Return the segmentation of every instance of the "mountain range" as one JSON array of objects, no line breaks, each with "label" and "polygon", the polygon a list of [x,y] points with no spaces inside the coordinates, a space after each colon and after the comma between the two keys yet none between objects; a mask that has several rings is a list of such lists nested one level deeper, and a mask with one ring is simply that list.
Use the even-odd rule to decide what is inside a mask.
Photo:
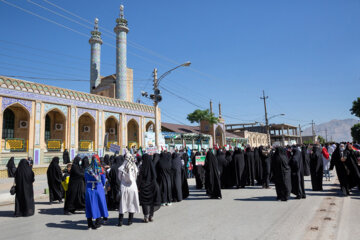
[{"label": "mountain range", "polygon": [[[321,136],[326,139],[326,133],[327,135],[327,140],[330,141],[340,142],[343,141],[352,141],[351,132],[351,127],[355,124],[360,122],[359,120],[353,119],[347,119],[339,120],[335,119],[328,122],[323,123],[316,125],[315,123],[315,129],[316,135]],[[304,129],[302,133],[303,136],[308,136],[312,135],[312,129],[313,128],[309,127],[305,129]]]}]

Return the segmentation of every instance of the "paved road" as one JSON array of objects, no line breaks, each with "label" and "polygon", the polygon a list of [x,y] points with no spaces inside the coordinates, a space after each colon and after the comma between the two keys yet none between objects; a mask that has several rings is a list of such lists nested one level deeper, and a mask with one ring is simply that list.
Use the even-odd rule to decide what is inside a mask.
[{"label": "paved road", "polygon": [[[344,198],[338,196],[338,186],[332,182],[325,182],[325,192],[307,192],[307,199],[301,200],[292,199],[287,202],[280,202],[275,200],[275,189],[262,189],[255,187],[244,189],[223,190],[223,200],[212,200],[207,198],[204,192],[193,188],[194,182],[190,179],[191,195],[187,200],[160,209],[155,215],[155,223],[142,223],[142,214],[135,215],[135,224],[128,226],[116,227],[117,219],[117,212],[110,212],[109,224],[97,230],[87,230],[87,225],[84,213],[77,214],[69,216],[63,215],[62,204],[49,205],[45,199],[39,199],[36,203],[36,213],[33,217],[21,218],[12,218],[14,205],[0,206],[0,233],[2,239],[65,239],[69,238],[76,239],[101,239],[105,237],[109,239],[197,239],[283,239],[291,240],[298,239],[359,239],[359,229],[360,219],[358,215],[360,204],[360,196],[357,192],[353,197]],[[310,189],[310,180],[306,178],[306,188]]]}]

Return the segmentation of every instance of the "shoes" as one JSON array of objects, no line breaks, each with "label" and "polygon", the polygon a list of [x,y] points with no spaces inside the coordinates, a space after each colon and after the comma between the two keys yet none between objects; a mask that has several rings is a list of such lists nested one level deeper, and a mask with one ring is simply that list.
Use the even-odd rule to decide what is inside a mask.
[{"label": "shoes", "polygon": [[108,221],[108,218],[103,217],[103,223],[101,224],[106,225],[107,225]]},{"label": "shoes", "polygon": [[133,220],[134,213],[129,213],[128,225],[130,226],[131,224],[132,226]]},{"label": "shoes", "polygon": [[171,201],[170,203],[167,203],[167,206],[171,206],[172,205]]},{"label": "shoes", "polygon": [[153,222],[154,221],[153,216],[150,216],[149,218],[149,222]]},{"label": "shoes", "polygon": [[95,225],[96,229],[101,227],[101,218],[97,218],[95,222]]},{"label": "shoes", "polygon": [[123,214],[119,214],[119,218],[118,219],[119,221],[117,226],[121,227],[123,224]]},{"label": "shoes", "polygon": [[97,229],[96,224],[95,226],[91,218],[87,218],[88,227],[89,231],[91,229],[95,229],[93,230]]},{"label": "shoes", "polygon": [[144,223],[148,223],[149,221],[150,220],[146,217],[144,217]]}]

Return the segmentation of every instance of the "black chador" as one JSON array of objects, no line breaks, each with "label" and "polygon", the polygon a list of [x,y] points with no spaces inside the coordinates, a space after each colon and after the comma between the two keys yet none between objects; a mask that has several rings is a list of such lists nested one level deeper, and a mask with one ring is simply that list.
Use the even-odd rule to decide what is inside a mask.
[{"label": "black chador", "polygon": [[66,148],[63,153],[63,164],[66,164],[70,163],[70,159],[68,150]]},{"label": "black chador", "polygon": [[301,150],[303,163],[304,171],[304,176],[310,176],[310,156],[308,152],[307,151],[307,147],[303,146]]},{"label": "black chador", "polygon": [[244,155],[245,159],[245,171],[246,181],[246,185],[254,186],[255,173],[254,168],[254,153],[249,146],[246,150]]},{"label": "black chador", "polygon": [[235,178],[234,169],[232,165],[232,163],[233,153],[229,151],[226,151],[225,158],[225,164],[224,164],[220,180],[222,188],[232,188],[235,184]]},{"label": "black chador", "polygon": [[290,160],[289,163],[291,170],[291,175],[292,191],[291,191],[298,199],[305,198],[306,198],[305,190],[304,185],[304,172],[302,155],[299,149],[295,148],[292,151],[292,155]]},{"label": "black chador", "polygon": [[262,165],[261,159],[260,157],[259,148],[255,148],[254,151],[254,178],[256,179],[257,185],[262,185],[263,170]]},{"label": "black chador", "polygon": [[81,210],[85,208],[85,192],[84,173],[84,169],[79,165],[80,159],[80,157],[75,157],[73,161],[73,162],[70,173],[70,178],[68,188],[68,190],[66,194],[66,197],[64,209],[64,213],[67,214],[70,212],[73,213],[77,210]]},{"label": "black chador", "polygon": [[172,169],[172,162],[171,153],[165,152],[164,152],[160,154],[160,158],[159,161],[156,166],[157,177],[157,181],[159,185],[159,187],[161,198],[161,203],[165,204],[170,203],[171,203],[172,199],[172,184],[171,179]]},{"label": "black chador", "polygon": [[171,167],[172,173],[172,201],[174,202],[178,202],[182,201],[183,197],[182,196],[182,180],[181,176],[182,162],[179,154],[177,153],[173,153],[172,158],[172,163]]},{"label": "black chador", "polygon": [[15,174],[16,193],[15,198],[15,216],[32,216],[34,213],[34,207],[35,209],[34,203],[33,182],[35,181],[34,174],[31,167],[30,167],[29,163],[26,159],[22,159],[19,164]]},{"label": "black chador", "polygon": [[182,156],[182,160],[183,162],[181,171],[182,183],[182,191],[183,199],[186,199],[189,195],[189,188],[187,180],[187,169],[188,159],[188,155],[187,153],[183,153]]},{"label": "black chador", "polygon": [[271,165],[271,156],[270,151],[264,150],[265,149],[261,146],[259,149],[259,153],[262,165],[262,187],[268,189],[266,188],[270,188],[270,183]]},{"label": "black chador", "polygon": [[9,178],[13,178],[15,176],[16,168],[14,161],[14,157],[11,157],[8,162],[6,166],[7,168],[8,176]]},{"label": "black chador", "polygon": [[310,155],[310,168],[311,176],[312,190],[315,191],[321,191],[323,190],[322,186],[323,176],[323,165],[321,149],[317,146],[313,146],[312,151]]},{"label": "black chador", "polygon": [[120,202],[119,204],[120,198],[120,185],[121,183],[119,178],[118,177],[118,171],[119,167],[123,164],[124,160],[123,156],[119,155],[114,158],[111,168],[108,175],[108,179],[110,186],[110,190],[108,193],[108,199],[107,203],[110,210],[118,209]]},{"label": "black chador", "polygon": [[236,148],[233,154],[233,159],[231,165],[233,169],[234,182],[235,184],[234,185],[238,188],[242,187],[243,188],[245,187],[246,183],[245,167],[245,163],[244,154],[241,149],[237,148]]},{"label": "black chador", "polygon": [[54,201],[57,201],[62,202],[63,193],[63,189],[61,184],[62,180],[62,173],[61,169],[59,165],[59,157],[54,157],[48,168],[47,173],[47,177],[49,189],[49,199],[50,203]]},{"label": "black chador", "polygon": [[286,201],[289,199],[291,190],[291,172],[290,168],[288,164],[288,158],[286,152],[286,150],[280,147],[278,148],[277,148],[272,158],[271,166],[273,175],[273,182],[274,180],[277,195],[277,199],[282,201]]},{"label": "black chador", "polygon": [[198,151],[196,154],[192,156],[193,172],[193,173],[195,177],[196,185],[196,189],[201,189],[204,187],[205,181],[205,171],[204,166],[200,165],[196,165],[196,156],[201,156],[201,155]]},{"label": "black chador", "polygon": [[220,199],[222,198],[221,191],[221,186],[217,160],[215,156],[212,152],[213,151],[209,150],[206,156],[205,165],[205,186],[207,195],[208,195],[212,198],[216,199]]},{"label": "black chador", "polygon": [[216,154],[216,156],[218,164],[218,169],[221,182],[221,187],[224,188],[224,185],[226,176],[224,175],[223,174],[226,167],[227,162],[226,161],[225,154],[222,150],[218,150]]}]

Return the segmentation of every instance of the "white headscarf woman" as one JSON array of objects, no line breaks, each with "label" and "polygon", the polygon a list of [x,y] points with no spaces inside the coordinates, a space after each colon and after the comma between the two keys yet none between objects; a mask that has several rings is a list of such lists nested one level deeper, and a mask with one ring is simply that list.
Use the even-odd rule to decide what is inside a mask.
[{"label": "white headscarf woman", "polygon": [[122,226],[123,218],[124,213],[129,212],[129,219],[128,224],[131,225],[132,223],[134,213],[140,213],[140,207],[139,203],[138,190],[136,180],[138,173],[138,169],[136,165],[134,157],[127,151],[125,156],[125,160],[123,164],[119,167],[118,172],[118,177],[121,183],[121,196],[119,208],[119,221],[118,226]]}]

